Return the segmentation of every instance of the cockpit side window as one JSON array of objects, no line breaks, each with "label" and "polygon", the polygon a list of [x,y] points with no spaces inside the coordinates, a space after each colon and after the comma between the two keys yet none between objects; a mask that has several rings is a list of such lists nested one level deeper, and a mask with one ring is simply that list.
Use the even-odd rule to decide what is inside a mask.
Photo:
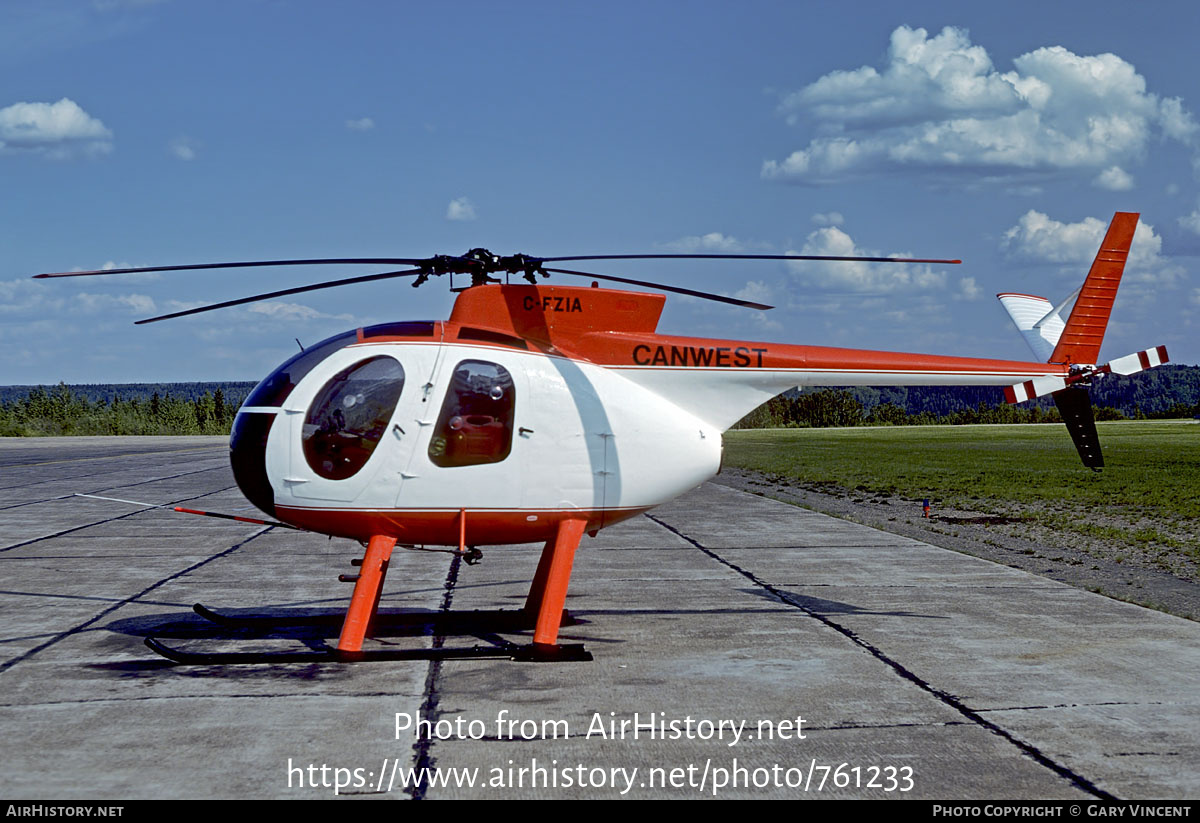
[{"label": "cockpit side window", "polygon": [[308,464],[317,475],[332,480],[346,479],[357,473],[366,463],[383,436],[397,404],[404,386],[404,370],[399,362],[389,356],[378,356],[360,362],[343,370],[329,380],[312,401],[305,419],[302,436],[303,450]]},{"label": "cockpit side window", "polygon": [[509,371],[499,364],[476,360],[464,360],[455,367],[447,394],[429,446],[429,456],[432,462],[441,467],[452,467],[502,462],[511,451],[515,401],[514,383]]}]

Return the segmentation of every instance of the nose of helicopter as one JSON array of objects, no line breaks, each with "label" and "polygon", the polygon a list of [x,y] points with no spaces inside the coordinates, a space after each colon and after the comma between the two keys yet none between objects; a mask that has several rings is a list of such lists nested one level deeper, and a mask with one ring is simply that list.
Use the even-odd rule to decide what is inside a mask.
[{"label": "nose of helicopter", "polygon": [[238,413],[232,429],[230,443],[230,461],[235,480],[245,497],[260,510],[272,517],[276,516],[273,491],[266,469],[266,446],[269,433],[276,417],[276,412],[243,412]]}]

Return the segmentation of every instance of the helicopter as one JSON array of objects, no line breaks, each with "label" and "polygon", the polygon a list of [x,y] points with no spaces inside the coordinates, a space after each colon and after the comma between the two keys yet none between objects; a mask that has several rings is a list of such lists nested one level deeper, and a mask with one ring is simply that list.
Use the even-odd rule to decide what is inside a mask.
[{"label": "helicopter", "polygon": [[[637,516],[698,486],[720,470],[723,432],[755,407],[796,386],[1001,385],[1012,404],[1050,394],[1058,405],[1084,465],[1098,471],[1104,465],[1086,387],[1105,373],[1128,375],[1168,361],[1162,345],[1097,366],[1099,350],[1139,218],[1139,214],[1116,212],[1081,289],[1056,306],[1041,296],[1006,293],[997,296],[1037,358],[1035,362],[681,337],[657,329],[666,298],[661,290],[759,309],[771,306],[669,285],[555,267],[569,261],[652,258],[834,260],[953,265],[961,261],[894,257],[830,257],[805,255],[653,254],[544,257],[494,254],[478,248],[460,256],[255,261],[46,273],[37,278],[286,265],[396,265],[406,268],[276,291],[138,320],[143,324],[301,292],[398,277],[414,277],[414,287],[434,276],[450,275],[452,289],[458,293],[447,321],[393,322],[352,329],[301,350],[250,391],[231,426],[231,471],[247,500],[274,520],[235,518],[359,541],[365,549],[335,649],[269,654],[188,652],[146,639],[155,651],[181,663],[502,655],[520,660],[591,660],[581,644],[558,644],[576,548],[585,535]],[[481,557],[476,546],[540,542],[545,544],[523,610],[495,615],[498,621],[533,630],[532,643],[480,650],[364,651],[395,547],[457,547],[450,551],[470,563]],[[563,286],[543,282],[552,273],[592,278],[590,286]],[[599,287],[600,279],[655,289],[655,292]],[[195,610],[212,621],[240,624],[197,604]],[[469,275],[471,284],[453,289],[453,275]]]}]

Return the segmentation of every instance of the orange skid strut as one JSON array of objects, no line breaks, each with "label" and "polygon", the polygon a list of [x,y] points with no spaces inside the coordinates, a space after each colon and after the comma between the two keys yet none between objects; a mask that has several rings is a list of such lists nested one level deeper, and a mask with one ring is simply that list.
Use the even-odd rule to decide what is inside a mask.
[{"label": "orange skid strut", "polygon": [[554,537],[545,544],[525,606],[526,613],[538,615],[534,637],[534,645],[551,646],[556,645],[575,552],[586,527],[586,519],[568,519],[560,522]]},{"label": "orange skid strut", "polygon": [[338,643],[337,650],[345,652],[361,652],[364,638],[377,608],[388,562],[397,541],[395,537],[375,535],[369,541]]}]

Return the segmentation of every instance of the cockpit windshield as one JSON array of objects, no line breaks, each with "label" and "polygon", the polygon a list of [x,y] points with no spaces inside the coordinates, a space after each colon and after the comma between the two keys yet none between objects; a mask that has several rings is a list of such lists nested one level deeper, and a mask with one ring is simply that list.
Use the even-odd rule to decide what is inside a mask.
[{"label": "cockpit windshield", "polygon": [[318,363],[325,359],[328,355],[357,341],[357,331],[349,331],[329,338],[305,349],[288,360],[260,382],[245,400],[242,406],[267,407],[280,406],[303,377]]}]

